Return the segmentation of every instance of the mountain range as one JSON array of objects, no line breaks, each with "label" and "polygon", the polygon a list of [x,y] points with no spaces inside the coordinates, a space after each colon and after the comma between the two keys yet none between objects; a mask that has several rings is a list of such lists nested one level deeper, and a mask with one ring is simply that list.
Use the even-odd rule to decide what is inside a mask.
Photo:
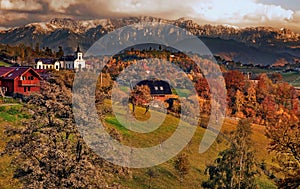
[{"label": "mountain range", "polygon": [[176,25],[189,31],[201,39],[206,44],[213,54],[218,55],[227,60],[239,61],[246,64],[253,64],[270,65],[284,63],[296,64],[300,63],[300,34],[294,32],[285,28],[278,29],[269,27],[253,27],[243,28],[227,25],[220,25],[216,26],[210,25],[200,25],[193,21],[182,18],[175,20],[170,20],[152,17],[128,17],[124,18],[103,19],[93,20],[75,20],[68,18],[55,18],[48,22],[33,23],[22,26],[0,31],[0,43],[5,44],[16,45],[20,43],[34,47],[38,42],[41,47],[47,47],[58,50],[58,46],[62,46],[66,53],[72,53],[79,44],[85,52],[93,43],[106,34],[118,28],[132,24],[142,22],[158,22]]}]

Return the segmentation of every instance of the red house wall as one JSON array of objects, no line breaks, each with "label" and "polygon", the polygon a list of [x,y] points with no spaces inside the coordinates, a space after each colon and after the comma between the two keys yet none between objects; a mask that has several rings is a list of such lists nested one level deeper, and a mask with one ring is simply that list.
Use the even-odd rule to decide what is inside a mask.
[{"label": "red house wall", "polygon": [[4,80],[1,82],[1,86],[7,88],[7,89],[6,93],[10,95],[14,93],[14,84],[13,80]]},{"label": "red house wall", "polygon": [[[21,78],[19,77],[15,78],[14,82],[14,86],[15,90],[14,93],[17,93],[25,95],[29,95],[31,93],[36,92],[40,92],[40,82],[39,78],[35,76],[35,75],[30,72],[32,71],[29,71],[22,76],[25,76],[26,78],[26,80],[21,80]],[[33,76],[33,80],[28,80],[29,76]],[[23,85],[20,84],[23,83]],[[25,89],[26,87],[26,91]]]}]

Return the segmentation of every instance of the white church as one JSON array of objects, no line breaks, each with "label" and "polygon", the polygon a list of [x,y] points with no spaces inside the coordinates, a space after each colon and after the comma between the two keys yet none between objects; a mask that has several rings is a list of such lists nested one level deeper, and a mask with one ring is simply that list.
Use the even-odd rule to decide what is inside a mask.
[{"label": "white church", "polygon": [[51,58],[39,58],[35,60],[36,66],[35,64],[35,69],[42,69],[53,70],[53,69],[57,70],[57,71],[61,69],[74,70],[78,71],[86,68],[86,62],[83,58],[83,54],[78,45],[77,50],[74,55],[69,55],[61,57],[59,60]]},{"label": "white church", "polygon": [[83,52],[81,51],[79,46],[78,45],[77,50],[74,55],[63,56],[63,57],[59,59],[60,65],[60,66],[62,69],[77,70],[77,71],[82,69],[86,68],[86,62],[83,58]]}]

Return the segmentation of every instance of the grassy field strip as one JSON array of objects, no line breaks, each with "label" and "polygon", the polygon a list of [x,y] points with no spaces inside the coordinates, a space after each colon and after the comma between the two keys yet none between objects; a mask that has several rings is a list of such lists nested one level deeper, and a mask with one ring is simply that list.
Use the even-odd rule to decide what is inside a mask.
[{"label": "grassy field strip", "polygon": [[[226,118],[225,122],[217,139],[209,149],[208,151],[202,154],[198,154],[199,145],[206,130],[204,128],[198,127],[195,134],[190,143],[183,151],[189,155],[189,160],[191,164],[191,170],[184,181],[182,188],[199,188],[203,180],[207,178],[204,172],[207,164],[212,163],[215,158],[217,157],[219,152],[227,148],[229,143],[224,136],[229,136],[229,133],[235,129],[238,120],[234,119]],[[108,131],[115,127],[121,133],[123,134],[123,139],[122,143],[129,146],[140,147],[146,147],[155,145],[171,136],[176,129],[179,119],[170,115],[167,115],[166,119],[163,123],[160,128],[153,132],[146,134],[141,134],[130,131],[123,127],[113,115],[106,117],[105,121],[105,125]],[[173,166],[174,159],[172,159],[167,162],[157,166],[154,168],[160,176],[154,179],[152,184],[153,188],[166,188],[166,186],[172,186],[172,188],[179,188],[178,176]],[[264,161],[268,165],[272,164],[272,158],[267,150],[268,140],[265,135],[265,127],[257,125],[253,125],[253,146],[256,153],[258,164]],[[133,179],[121,178],[120,183],[131,188],[148,188],[148,178],[146,174],[147,169],[133,169]],[[266,176],[262,175],[258,177],[257,182],[261,188],[276,188],[272,182]],[[145,108],[137,107],[135,115],[136,115],[137,119],[147,119],[143,116]]]}]

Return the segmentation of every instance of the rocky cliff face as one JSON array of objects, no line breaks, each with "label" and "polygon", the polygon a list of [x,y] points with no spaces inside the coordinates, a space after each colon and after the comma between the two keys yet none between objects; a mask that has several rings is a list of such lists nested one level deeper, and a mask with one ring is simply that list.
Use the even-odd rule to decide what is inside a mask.
[{"label": "rocky cliff face", "polygon": [[203,40],[213,53],[227,56],[236,61],[241,61],[246,63],[263,64],[272,64],[278,59],[284,59],[291,63],[296,59],[300,57],[300,35],[284,28],[278,29],[267,27],[239,28],[234,26],[224,25],[215,26],[209,25],[199,25],[191,20],[187,20],[183,18],[176,20],[169,20],[152,17],[129,17],[125,18],[111,19],[90,20],[80,21],[67,18],[57,18],[53,19],[49,22],[38,23],[34,23],[0,32],[0,43],[15,45],[21,43],[33,46],[37,43],[42,47],[49,47],[55,49],[60,45],[64,47],[64,50],[68,53],[73,52],[74,48],[79,44],[86,50],[96,41],[101,37],[114,29],[140,22],[158,22],[172,24],[180,27],[186,29]]}]

